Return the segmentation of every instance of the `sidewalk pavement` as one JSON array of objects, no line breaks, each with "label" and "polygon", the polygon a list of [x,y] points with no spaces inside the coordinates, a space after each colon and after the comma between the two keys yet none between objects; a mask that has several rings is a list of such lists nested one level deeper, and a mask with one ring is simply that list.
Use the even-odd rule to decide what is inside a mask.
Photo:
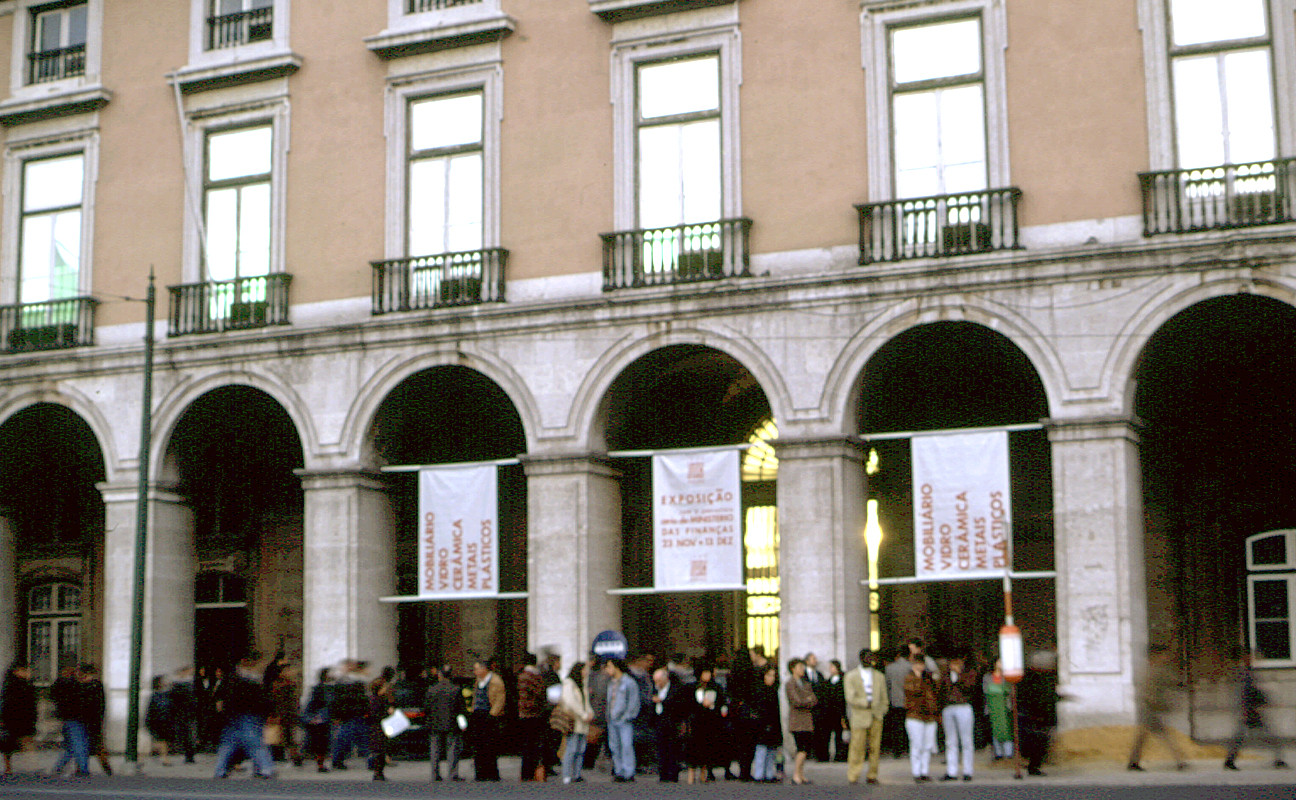
[{"label": "sidewalk pavement", "polygon": [[[1045,765],[1043,777],[1024,776],[1019,784],[1126,786],[1202,785],[1296,785],[1296,769],[1273,770],[1267,758],[1247,757],[1245,750],[1236,771],[1225,770],[1220,760],[1192,761],[1188,770],[1179,773],[1171,763],[1144,762],[1145,772],[1129,772],[1123,762],[1082,761]],[[139,766],[126,764],[120,755],[110,759],[115,772],[174,778],[213,779],[215,756],[201,753],[194,764],[185,764],[182,758],[172,758],[172,766],[163,766],[159,759],[142,757]],[[275,764],[277,777],[288,780],[330,783],[359,783],[373,780],[362,758],[351,757],[347,770],[319,773],[312,761],[299,768],[286,761]],[[988,763],[984,752],[978,754],[974,784],[1017,784],[1011,762]],[[430,781],[430,764],[425,761],[397,761],[385,771],[388,782],[425,783]],[[806,775],[814,784],[846,787],[846,764],[807,762]],[[880,774],[881,784],[902,785],[912,783],[908,759],[883,758]],[[49,771],[58,756],[58,751],[45,750],[21,755],[15,766],[17,772]],[[500,771],[506,783],[519,781],[520,761],[515,757],[500,758]],[[589,783],[612,783],[604,756],[595,770],[584,773]],[[938,784],[944,773],[944,757],[932,757],[931,774]],[[231,772],[230,781],[251,778],[250,763],[241,771]],[[472,764],[468,759],[460,764],[460,774],[471,780]],[[100,766],[92,760],[91,772],[98,775]],[[643,776],[640,780],[653,781],[652,776]]]}]

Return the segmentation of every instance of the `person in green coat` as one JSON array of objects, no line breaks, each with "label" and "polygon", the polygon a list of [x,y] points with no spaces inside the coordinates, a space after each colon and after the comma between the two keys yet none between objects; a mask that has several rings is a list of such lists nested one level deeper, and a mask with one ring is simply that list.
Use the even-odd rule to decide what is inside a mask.
[{"label": "person in green coat", "polygon": [[1010,714],[1010,685],[1003,676],[1001,660],[996,660],[994,668],[983,677],[983,692],[985,700],[985,712],[989,718],[990,723],[992,752],[995,760],[1013,757],[1013,747],[1012,722]]}]

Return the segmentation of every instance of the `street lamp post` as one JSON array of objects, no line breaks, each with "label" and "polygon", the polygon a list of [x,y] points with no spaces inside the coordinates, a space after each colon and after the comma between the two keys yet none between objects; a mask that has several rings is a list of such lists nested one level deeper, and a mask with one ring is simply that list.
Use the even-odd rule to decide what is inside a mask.
[{"label": "street lamp post", "polygon": [[131,633],[131,642],[125,750],[124,754],[126,762],[138,765],[139,708],[143,644],[144,601],[146,574],[150,447],[151,443],[151,421],[155,303],[154,275],[151,269],[146,297],[146,316],[144,346],[143,385],[140,437],[138,453],[138,485]]}]

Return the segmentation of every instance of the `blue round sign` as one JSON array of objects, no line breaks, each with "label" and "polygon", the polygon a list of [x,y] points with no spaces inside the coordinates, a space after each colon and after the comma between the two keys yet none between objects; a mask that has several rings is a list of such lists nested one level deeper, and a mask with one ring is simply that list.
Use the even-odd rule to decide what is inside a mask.
[{"label": "blue round sign", "polygon": [[628,641],[624,635],[618,631],[612,630],[606,630],[596,635],[591,646],[591,653],[603,659],[625,659],[628,654]]}]

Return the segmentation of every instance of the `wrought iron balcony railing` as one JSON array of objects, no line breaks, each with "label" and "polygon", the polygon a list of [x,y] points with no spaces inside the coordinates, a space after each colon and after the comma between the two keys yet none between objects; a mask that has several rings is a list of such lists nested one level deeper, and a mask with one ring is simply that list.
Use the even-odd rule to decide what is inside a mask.
[{"label": "wrought iron balcony railing", "polygon": [[77,76],[84,75],[86,66],[85,45],[81,44],[66,48],[33,52],[28,54],[28,70],[27,83],[32,84],[49,82]]},{"label": "wrought iron balcony railing", "polygon": [[407,13],[417,13],[476,4],[480,4],[484,0],[407,0]]},{"label": "wrought iron balcony railing", "polygon": [[508,252],[500,247],[476,250],[371,262],[373,267],[373,315],[393,312],[479,304],[504,301],[504,278]]},{"label": "wrought iron balcony railing", "polygon": [[1296,177],[1293,173],[1293,157],[1252,163],[1143,173],[1139,175],[1142,191],[1145,236],[1167,233],[1178,233],[1268,225],[1294,221],[1293,198],[1296,193]]},{"label": "wrought iron balcony railing", "polygon": [[94,336],[94,317],[97,300],[87,297],[64,299],[13,305],[0,307],[0,349],[9,352],[24,352],[67,348],[92,345]]},{"label": "wrought iron balcony railing", "polygon": [[860,264],[918,258],[951,256],[1020,248],[1017,210],[1022,191],[1014,187],[1005,188],[857,205],[860,223]]},{"label": "wrought iron balcony railing", "polygon": [[270,40],[273,36],[273,7],[265,7],[239,12],[209,17],[207,19],[207,50],[213,50],[236,47],[255,42]]},{"label": "wrought iron balcony railing", "polygon": [[170,305],[169,336],[238,330],[288,324],[290,275],[282,273],[222,281],[180,285],[169,287]]},{"label": "wrought iron balcony railing", "polygon": [[746,217],[708,222],[684,224],[670,227],[627,231],[602,234],[603,250],[603,291],[625,288],[698,282],[750,275],[749,235],[752,221]]}]

